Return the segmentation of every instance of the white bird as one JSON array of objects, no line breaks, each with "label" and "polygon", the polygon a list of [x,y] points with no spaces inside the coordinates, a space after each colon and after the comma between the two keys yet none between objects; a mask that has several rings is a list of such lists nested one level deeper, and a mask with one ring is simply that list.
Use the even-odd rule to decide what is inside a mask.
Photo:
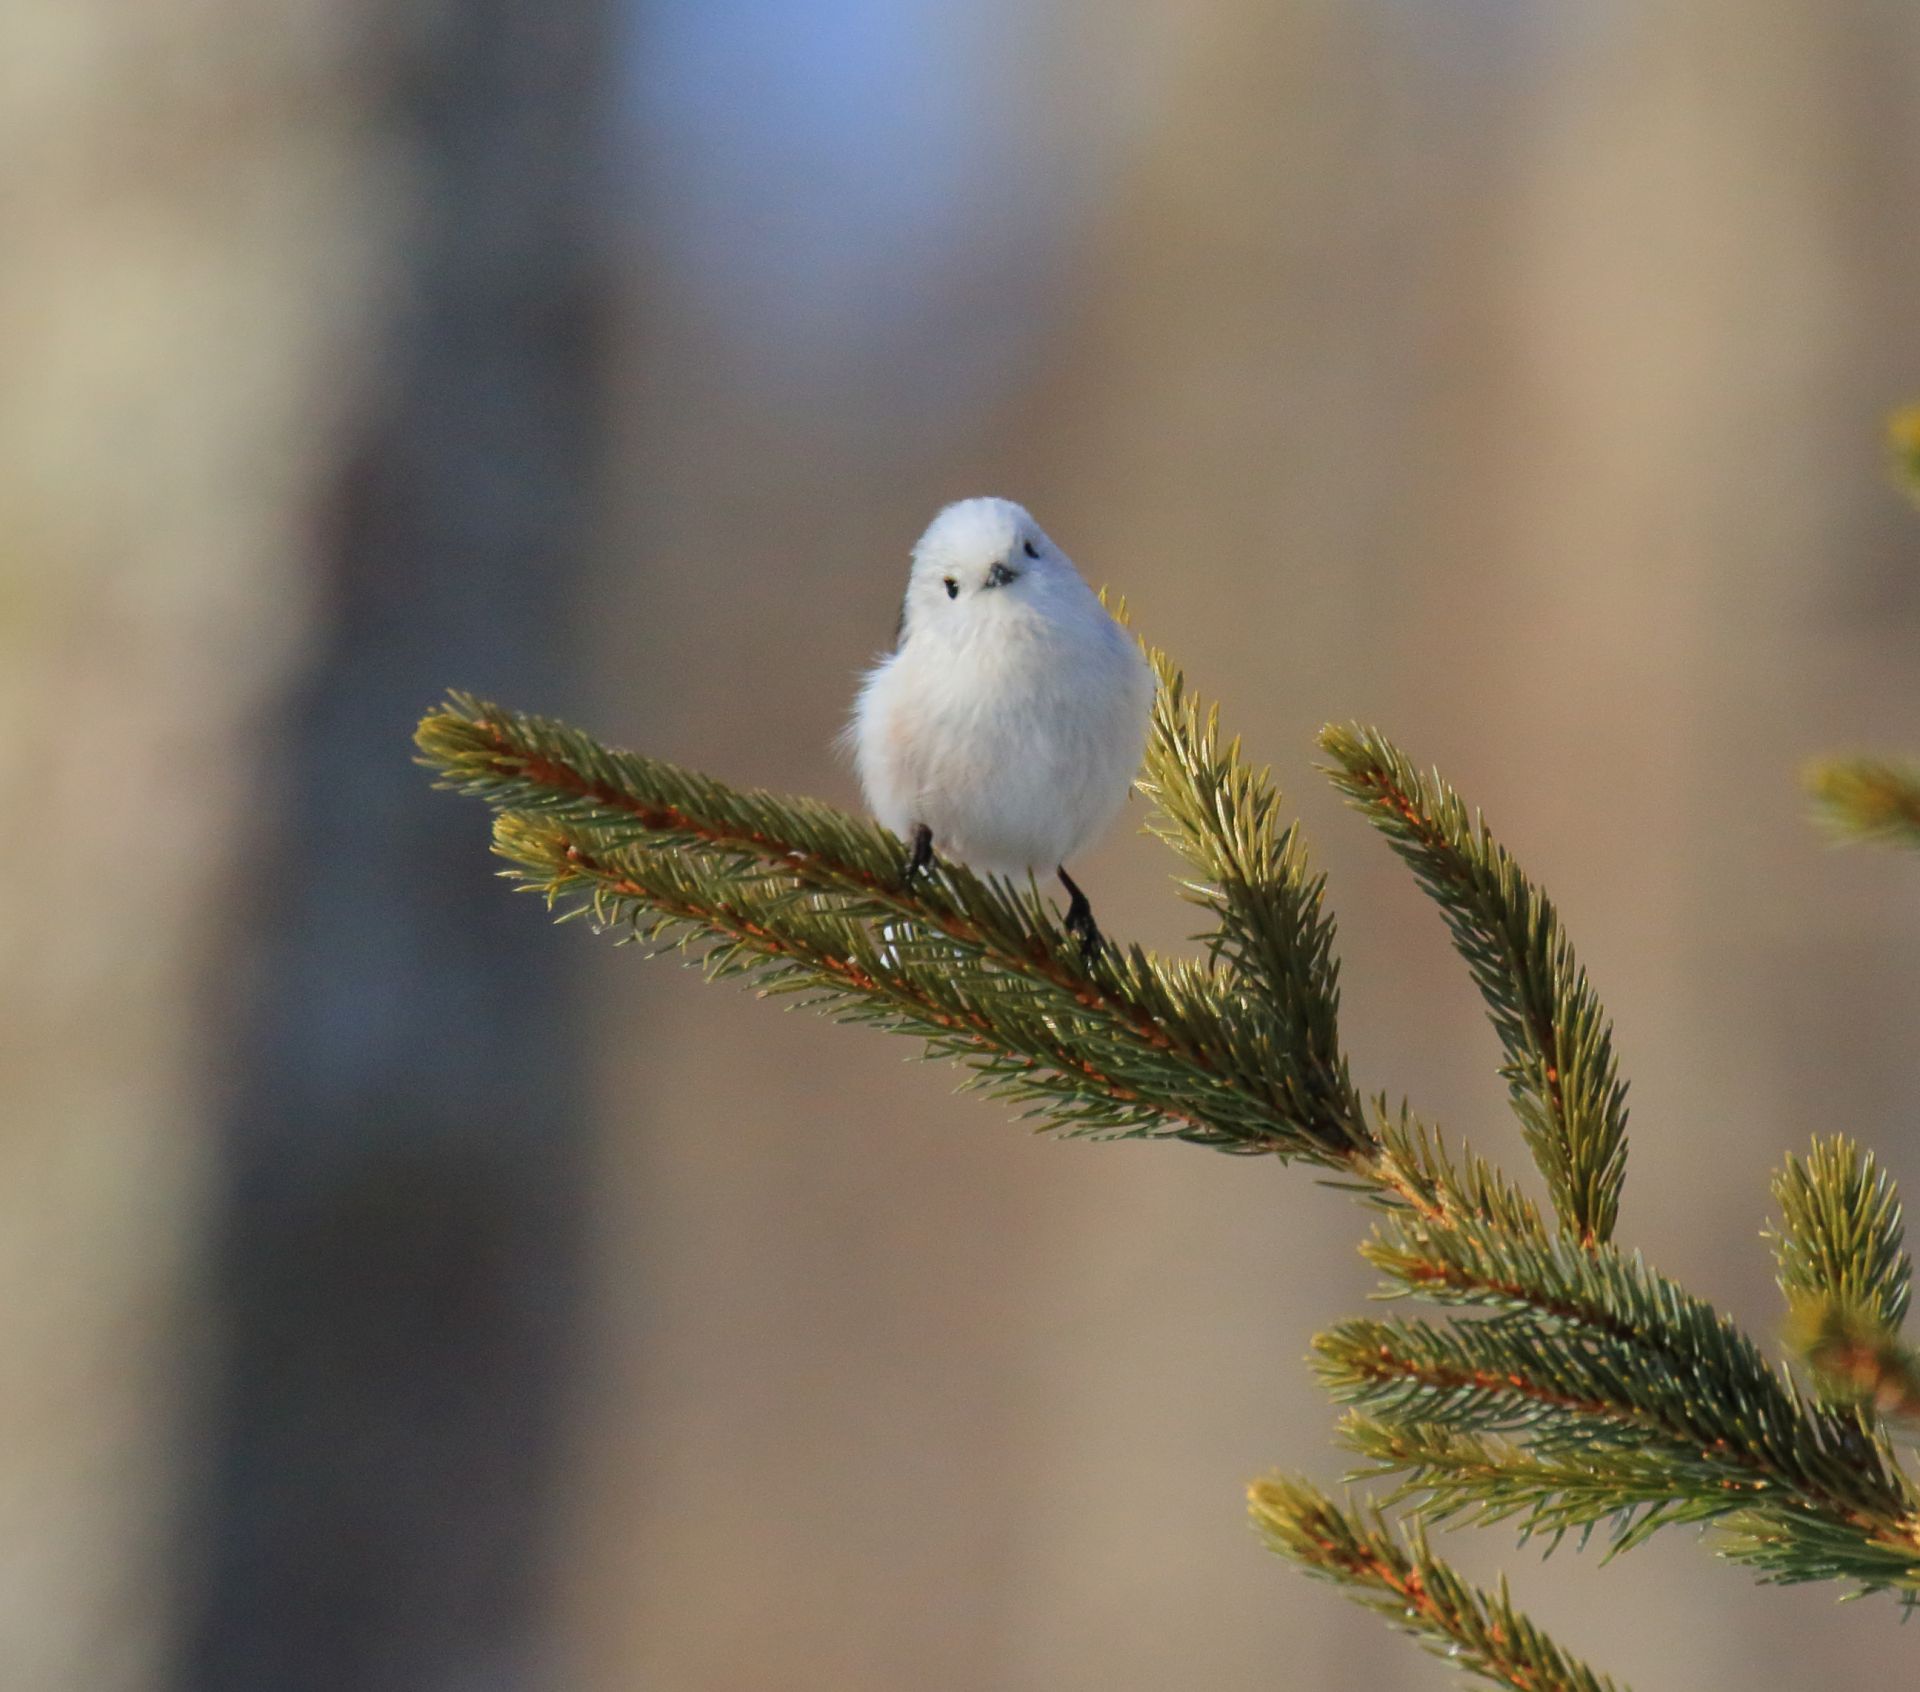
[{"label": "white bird", "polygon": [[1144,753],[1154,683],[1139,647],[1024,508],[1001,498],[973,498],[942,509],[915,546],[894,649],[865,676],[846,735],[868,803],[878,820],[912,844],[905,871],[910,881],[941,854],[980,872],[1017,875],[1054,870],[1070,896],[1067,924],[1091,960],[1101,943],[1089,904],[1064,864],[1103,833],[1123,803]]}]

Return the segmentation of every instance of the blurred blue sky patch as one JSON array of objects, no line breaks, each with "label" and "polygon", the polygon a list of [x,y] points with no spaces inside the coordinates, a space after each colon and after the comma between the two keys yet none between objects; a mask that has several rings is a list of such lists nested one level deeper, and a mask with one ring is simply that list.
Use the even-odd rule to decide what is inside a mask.
[{"label": "blurred blue sky patch", "polygon": [[684,292],[756,361],[819,381],[841,358],[901,365],[902,378],[995,381],[1023,356],[1065,249],[1096,207],[1118,140],[1143,111],[1138,77],[1069,115],[1053,104],[1049,72],[1064,20],[1058,8],[993,1],[964,7],[928,0],[679,0],[635,7],[628,57],[630,99],[615,166],[633,182],[631,202],[654,276]]}]

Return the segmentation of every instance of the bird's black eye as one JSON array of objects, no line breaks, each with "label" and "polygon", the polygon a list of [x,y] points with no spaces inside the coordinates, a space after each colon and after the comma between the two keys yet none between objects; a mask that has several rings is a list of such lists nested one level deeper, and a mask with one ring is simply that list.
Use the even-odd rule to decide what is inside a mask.
[{"label": "bird's black eye", "polygon": [[1023,543],[1023,548],[1027,557],[1037,559],[1039,555],[1037,548],[1031,540],[1028,540]]},{"label": "bird's black eye", "polygon": [[957,598],[959,589],[957,580],[951,576],[943,579],[947,595],[951,599]]}]

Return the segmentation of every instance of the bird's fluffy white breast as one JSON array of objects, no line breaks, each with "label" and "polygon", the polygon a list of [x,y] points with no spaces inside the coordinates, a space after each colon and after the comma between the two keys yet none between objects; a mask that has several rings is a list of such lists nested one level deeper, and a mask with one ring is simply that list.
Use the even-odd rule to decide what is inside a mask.
[{"label": "bird's fluffy white breast", "polygon": [[903,837],[923,822],[932,829],[938,850],[977,869],[1003,873],[1049,869],[1077,853],[1105,828],[1124,801],[1143,752],[1152,692],[1151,674],[1136,645],[1076,577],[1071,600],[1058,605],[1026,606],[992,602],[991,612],[950,628],[913,634],[866,678],[849,732],[860,778],[876,817]]}]

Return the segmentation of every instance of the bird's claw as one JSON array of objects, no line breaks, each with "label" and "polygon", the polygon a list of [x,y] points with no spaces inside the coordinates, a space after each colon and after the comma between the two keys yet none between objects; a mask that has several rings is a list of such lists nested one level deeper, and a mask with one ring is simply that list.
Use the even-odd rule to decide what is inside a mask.
[{"label": "bird's claw", "polygon": [[1070,916],[1067,926],[1069,932],[1078,934],[1080,941],[1080,961],[1084,967],[1091,968],[1100,958],[1106,943],[1103,935],[1089,914],[1083,923],[1076,925]]},{"label": "bird's claw", "polygon": [[918,880],[929,873],[933,867],[934,857],[932,834],[929,825],[921,824],[916,826],[912,838],[910,854],[903,871],[903,883],[910,888]]},{"label": "bird's claw", "polygon": [[1078,936],[1081,942],[1081,963],[1089,968],[1097,961],[1105,944],[1104,938],[1094,918],[1089,901],[1083,891],[1071,878],[1062,867],[1056,873],[1071,897],[1064,925],[1068,933]]}]

